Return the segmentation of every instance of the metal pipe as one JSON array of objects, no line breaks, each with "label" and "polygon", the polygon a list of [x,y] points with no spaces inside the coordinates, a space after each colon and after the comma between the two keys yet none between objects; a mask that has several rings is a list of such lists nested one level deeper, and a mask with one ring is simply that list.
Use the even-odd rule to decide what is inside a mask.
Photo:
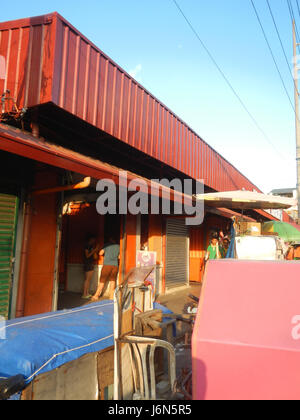
[{"label": "metal pipe", "polygon": [[67,186],[62,186],[33,191],[32,193],[34,196],[41,195],[65,191],[80,189],[84,189],[89,187],[91,183],[91,177],[86,177],[82,182],[75,184]]}]

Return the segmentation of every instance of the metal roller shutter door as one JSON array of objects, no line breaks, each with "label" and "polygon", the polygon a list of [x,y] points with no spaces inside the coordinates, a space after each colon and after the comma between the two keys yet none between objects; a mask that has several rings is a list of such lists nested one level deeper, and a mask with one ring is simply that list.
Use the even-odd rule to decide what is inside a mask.
[{"label": "metal roller shutter door", "polygon": [[175,287],[187,285],[189,282],[189,229],[186,225],[184,219],[167,219],[166,238],[166,272],[165,276],[166,284],[166,288],[170,289]]},{"label": "metal roller shutter door", "polygon": [[17,220],[18,197],[0,194],[0,316],[7,319],[9,315],[10,299],[12,282],[14,253],[15,249],[15,236]]}]

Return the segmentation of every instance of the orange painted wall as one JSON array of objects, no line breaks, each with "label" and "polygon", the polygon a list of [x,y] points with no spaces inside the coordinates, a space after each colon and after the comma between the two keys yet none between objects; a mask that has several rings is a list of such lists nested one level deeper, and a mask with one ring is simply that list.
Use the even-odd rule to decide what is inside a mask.
[{"label": "orange painted wall", "polygon": [[[67,275],[66,276],[67,264],[83,264],[84,247],[85,247],[87,235],[95,235],[95,236],[100,247],[104,245],[104,216],[102,216],[97,213],[95,203],[91,203],[89,207],[85,207],[81,209],[73,214],[63,216],[63,221],[62,244],[60,254],[60,262],[59,266],[60,276],[60,283],[66,283]],[[103,257],[99,257],[99,264],[103,263]]]},{"label": "orange painted wall", "polygon": [[67,232],[68,230],[67,259],[68,263],[75,264],[82,264],[83,262],[84,249],[87,235],[95,235],[96,239],[100,246],[104,246],[104,216],[98,215],[94,202],[88,207],[82,209],[78,214],[67,216],[68,220]]},{"label": "orange painted wall", "polygon": [[158,265],[162,264],[163,260],[163,251],[162,230],[162,216],[158,215],[149,215],[149,236],[148,240],[149,250],[157,253],[157,263]]},{"label": "orange painted wall", "polygon": [[197,282],[202,282],[203,273],[204,265],[205,250],[204,243],[204,226],[202,225],[198,227],[194,227],[190,229],[190,281]]},{"label": "orange painted wall", "polygon": [[[32,315],[52,311],[52,300],[54,281],[55,253],[57,226],[57,198],[56,194],[48,194],[34,197],[32,204],[33,209],[30,232],[27,269],[26,274],[25,299],[24,316]],[[39,170],[36,175],[36,188],[44,188],[56,186],[58,182],[58,178],[56,173],[46,170]]]},{"label": "orange painted wall", "polygon": [[133,269],[136,265],[136,244],[137,222],[137,216],[136,216],[129,214],[126,217],[126,240],[125,263],[125,275],[132,267]]}]

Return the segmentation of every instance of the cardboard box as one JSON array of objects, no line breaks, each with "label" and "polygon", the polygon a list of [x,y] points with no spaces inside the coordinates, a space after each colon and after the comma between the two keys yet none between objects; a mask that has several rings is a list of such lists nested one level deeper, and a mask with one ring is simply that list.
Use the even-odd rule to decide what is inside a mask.
[{"label": "cardboard box", "polygon": [[250,222],[240,222],[239,225],[239,234],[241,235],[260,236],[261,234],[261,225],[260,223]]}]

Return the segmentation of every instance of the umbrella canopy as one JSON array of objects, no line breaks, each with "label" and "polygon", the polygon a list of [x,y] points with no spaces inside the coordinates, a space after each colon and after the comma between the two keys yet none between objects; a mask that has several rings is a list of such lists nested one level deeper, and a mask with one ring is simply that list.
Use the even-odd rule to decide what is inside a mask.
[{"label": "umbrella canopy", "polygon": [[262,234],[266,234],[273,233],[277,234],[281,238],[286,242],[299,242],[300,240],[300,231],[288,223],[276,221],[271,221],[263,223],[262,228]]},{"label": "umbrella canopy", "polygon": [[223,192],[215,193],[200,194],[196,196],[197,200],[204,200],[204,202],[207,206],[220,208],[220,207],[232,209],[240,209],[244,210],[249,209],[287,209],[295,205],[296,205],[296,200],[289,198],[264,194],[255,192],[247,191],[238,191]]}]

